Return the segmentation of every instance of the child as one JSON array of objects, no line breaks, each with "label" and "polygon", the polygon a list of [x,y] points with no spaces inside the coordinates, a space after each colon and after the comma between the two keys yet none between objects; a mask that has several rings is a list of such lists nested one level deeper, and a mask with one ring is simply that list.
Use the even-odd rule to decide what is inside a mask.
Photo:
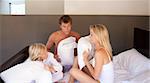
[{"label": "child", "polygon": [[[51,69],[50,70],[52,74],[52,82],[56,82],[61,79],[62,79],[63,75],[62,69],[62,65],[58,62],[57,61],[54,57],[55,56],[51,53],[46,51],[47,53],[44,54],[47,55],[42,61],[45,65],[46,70],[47,69]],[[32,61],[33,57],[34,56],[30,56],[26,61],[27,62],[28,61]],[[31,53],[33,52],[29,52],[29,54]]]},{"label": "child", "polygon": [[46,58],[47,60],[48,55],[47,53],[47,49],[45,45],[38,43],[36,43],[32,45],[29,48],[29,59],[30,57],[31,61],[26,61],[20,64],[18,64],[4,71],[0,74],[1,78],[3,79],[5,83],[34,83],[32,82],[39,83],[52,83],[52,77],[51,72],[55,71],[53,67],[52,66],[44,65],[43,62]]}]

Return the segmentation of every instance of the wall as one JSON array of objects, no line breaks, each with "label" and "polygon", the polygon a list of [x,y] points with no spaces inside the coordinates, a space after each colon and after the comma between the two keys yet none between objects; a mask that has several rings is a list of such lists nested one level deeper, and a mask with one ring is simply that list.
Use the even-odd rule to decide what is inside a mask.
[{"label": "wall", "polygon": [[10,7],[9,3],[14,4],[24,4],[25,2],[25,0],[0,0],[0,14],[5,14],[6,15],[10,14]]},{"label": "wall", "polygon": [[148,10],[149,8],[148,12],[149,10],[149,16],[150,14],[150,0],[149,0],[148,5]]},{"label": "wall", "polygon": [[0,16],[0,63],[2,63],[2,16]]},{"label": "wall", "polygon": [[64,0],[26,0],[26,4],[25,2],[26,6],[26,12],[27,16],[29,14],[36,15],[34,14],[38,15],[36,14],[40,15],[38,14],[46,15],[51,14],[49,15],[53,14],[57,15],[56,14],[58,15],[59,13],[59,15],[64,13]]},{"label": "wall", "polygon": [[36,15],[59,15],[63,14],[80,15],[150,15],[149,10],[150,10],[149,5],[149,0],[25,0],[26,8],[26,14],[29,15],[29,14]]},{"label": "wall", "polygon": [[1,0],[0,3],[0,14],[9,14],[9,2],[4,0]]},{"label": "wall", "polygon": [[64,6],[65,11],[64,12],[65,14],[86,15],[150,15],[150,14],[148,14],[149,9],[148,6],[148,1],[150,0],[65,0],[64,4],[65,8]]},{"label": "wall", "polygon": [[[48,37],[51,33],[59,29],[58,20],[60,16],[58,15],[37,15],[17,16],[13,16],[3,15],[5,16],[0,16],[0,23],[1,27],[0,28],[1,32],[0,41],[2,43],[0,47],[0,58],[1,58],[0,62],[1,64],[8,59],[18,52],[26,46],[36,42],[40,42],[46,44]],[[130,16],[104,15],[71,15],[71,16],[73,19],[73,30],[79,32],[81,35],[82,36],[88,35],[89,33],[89,25],[94,24],[101,23],[107,25],[108,29],[110,33],[110,37],[112,46],[115,53],[119,52],[126,49],[131,48],[133,45],[133,28],[136,27],[140,27],[145,29],[149,29],[149,17],[147,16]]]}]

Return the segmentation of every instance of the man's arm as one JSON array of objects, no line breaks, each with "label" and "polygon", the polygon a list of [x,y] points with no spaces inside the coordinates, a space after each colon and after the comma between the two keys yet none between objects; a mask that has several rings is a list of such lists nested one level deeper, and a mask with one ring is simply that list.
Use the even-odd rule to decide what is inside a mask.
[{"label": "man's arm", "polygon": [[51,35],[50,35],[46,45],[48,51],[50,51],[50,50],[54,43],[54,33]]}]

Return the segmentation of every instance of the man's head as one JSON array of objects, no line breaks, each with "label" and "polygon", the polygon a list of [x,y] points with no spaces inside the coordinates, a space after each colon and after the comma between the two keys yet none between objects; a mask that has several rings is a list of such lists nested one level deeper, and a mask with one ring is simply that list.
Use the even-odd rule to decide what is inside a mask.
[{"label": "man's head", "polygon": [[72,26],[72,18],[68,15],[63,15],[59,20],[60,27],[61,29],[65,34],[69,34],[71,30]]}]

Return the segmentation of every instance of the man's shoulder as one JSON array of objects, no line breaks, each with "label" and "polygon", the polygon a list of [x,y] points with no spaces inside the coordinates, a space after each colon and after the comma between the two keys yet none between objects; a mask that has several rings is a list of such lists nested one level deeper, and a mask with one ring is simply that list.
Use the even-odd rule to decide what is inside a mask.
[{"label": "man's shoulder", "polygon": [[72,31],[71,30],[71,34],[74,35],[80,35],[78,32]]},{"label": "man's shoulder", "polygon": [[52,33],[53,34],[57,34],[61,32],[59,30]]},{"label": "man's shoulder", "polygon": [[57,36],[60,32],[61,31],[56,31],[52,33],[51,36],[53,37]]},{"label": "man's shoulder", "polygon": [[76,32],[72,31],[71,32],[71,36],[72,36],[76,37],[77,41],[80,39],[80,34]]}]

